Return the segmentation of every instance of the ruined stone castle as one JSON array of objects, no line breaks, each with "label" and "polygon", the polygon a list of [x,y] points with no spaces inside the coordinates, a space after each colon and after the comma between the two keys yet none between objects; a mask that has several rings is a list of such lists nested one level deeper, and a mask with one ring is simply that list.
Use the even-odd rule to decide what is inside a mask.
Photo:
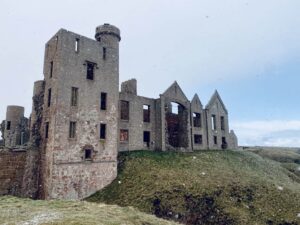
[{"label": "ruined stone castle", "polygon": [[196,93],[190,102],[176,81],[169,88],[156,99],[139,96],[137,92],[137,83],[135,79],[123,82],[119,91],[119,43],[121,39],[119,28],[108,24],[104,24],[96,28],[95,40],[61,29],[46,43],[44,63],[44,79],[34,82],[32,112],[29,119],[24,117],[24,108],[19,106],[8,106],[6,117],[1,126],[3,141],[0,153],[0,194],[13,194],[35,198],[50,199],[81,199],[88,196],[112,182],[117,177],[117,156],[119,151],[147,150],[170,151],[193,151],[209,149],[237,149],[237,139],[233,131],[229,132],[228,117],[228,112],[217,91],[213,95],[208,104],[204,108]]}]

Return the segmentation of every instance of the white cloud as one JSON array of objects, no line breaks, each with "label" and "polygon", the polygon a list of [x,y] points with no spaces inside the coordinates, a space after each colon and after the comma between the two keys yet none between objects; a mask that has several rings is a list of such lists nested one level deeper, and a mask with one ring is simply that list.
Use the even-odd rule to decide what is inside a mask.
[{"label": "white cloud", "polygon": [[239,145],[247,145],[254,146],[252,145],[271,146],[294,147],[300,147],[300,120],[272,120],[270,121],[254,121],[242,122],[236,121],[231,123],[231,127],[234,129],[239,139]]}]

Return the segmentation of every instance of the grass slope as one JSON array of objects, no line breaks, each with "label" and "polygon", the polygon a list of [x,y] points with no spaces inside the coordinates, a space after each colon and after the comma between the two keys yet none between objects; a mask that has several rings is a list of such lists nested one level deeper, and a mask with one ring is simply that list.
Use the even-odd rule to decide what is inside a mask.
[{"label": "grass slope", "polygon": [[279,225],[299,224],[300,202],[300,185],[298,177],[283,167],[279,163],[250,152],[234,151],[203,151],[195,153],[182,153],[137,151],[139,152],[124,153],[120,155],[119,175],[112,184],[87,199],[88,201],[101,202],[123,206],[132,206],[142,211],[154,214],[159,217],[173,220],[187,224],[258,224]]},{"label": "grass slope", "polygon": [[154,216],[139,212],[131,207],[127,207],[123,208],[116,206],[100,204],[90,203],[82,201],[47,201],[24,199],[9,196],[0,197],[0,224],[7,224],[11,225],[15,224],[22,225],[44,225],[48,224],[55,225],[78,225],[80,224],[93,225],[97,224],[102,225],[170,225],[177,223],[162,220],[155,217]]}]

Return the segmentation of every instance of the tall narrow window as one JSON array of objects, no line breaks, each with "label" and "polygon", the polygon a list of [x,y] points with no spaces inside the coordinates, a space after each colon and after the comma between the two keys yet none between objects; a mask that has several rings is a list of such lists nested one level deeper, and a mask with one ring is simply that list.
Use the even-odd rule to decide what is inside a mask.
[{"label": "tall narrow window", "polygon": [[72,121],[70,121],[69,132],[69,138],[75,138],[76,136],[76,122]]},{"label": "tall narrow window", "polygon": [[50,78],[52,78],[53,72],[53,61],[51,61],[50,64]]},{"label": "tall narrow window", "polygon": [[217,136],[213,136],[214,140],[214,144],[217,145]]},{"label": "tall narrow window", "polygon": [[216,115],[211,115],[211,120],[212,130],[216,130]]},{"label": "tall narrow window", "polygon": [[71,106],[77,106],[78,104],[78,88],[74,87],[72,87],[71,94]]},{"label": "tall narrow window", "polygon": [[143,105],[143,122],[150,122],[150,105]]},{"label": "tall narrow window", "polygon": [[199,135],[195,134],[194,137],[194,143],[197,144],[202,144],[202,135]]},{"label": "tall narrow window", "polygon": [[10,130],[11,128],[11,121],[7,121],[6,124],[6,130]]},{"label": "tall narrow window", "polygon": [[86,78],[90,80],[94,80],[94,68],[95,64],[90,62],[87,62],[87,77]]},{"label": "tall narrow window", "polygon": [[79,51],[79,40],[80,39],[76,38],[75,43],[75,52],[78,53]]},{"label": "tall narrow window", "polygon": [[49,128],[49,122],[46,122],[45,127],[45,138],[48,138]]},{"label": "tall narrow window", "polygon": [[50,107],[51,103],[51,88],[49,88],[48,91],[48,97],[47,106]]},{"label": "tall narrow window", "polygon": [[194,127],[201,127],[201,114],[199,113],[193,113],[193,123]]},{"label": "tall narrow window", "polygon": [[222,149],[227,149],[227,142],[225,137],[222,137],[222,146],[221,144]]},{"label": "tall narrow window", "polygon": [[143,141],[146,145],[148,148],[150,145],[150,132],[148,131],[144,131],[143,136]]},{"label": "tall narrow window", "polygon": [[106,124],[100,124],[100,139],[106,139]]},{"label": "tall narrow window", "polygon": [[120,142],[128,142],[129,137],[128,134],[128,130],[124,129],[121,129],[120,132]]},{"label": "tall narrow window", "polygon": [[103,60],[107,59],[106,58],[107,51],[106,47],[103,47]]},{"label": "tall narrow window", "polygon": [[221,130],[225,130],[225,121],[224,116],[222,116],[220,117],[221,123]]},{"label": "tall narrow window", "polygon": [[120,114],[121,120],[129,120],[129,103],[130,102],[126,101],[121,100],[120,102],[121,108],[120,106],[121,110],[121,116]]},{"label": "tall narrow window", "polygon": [[107,93],[101,92],[100,108],[102,110],[106,110],[107,104],[106,106],[107,102]]}]

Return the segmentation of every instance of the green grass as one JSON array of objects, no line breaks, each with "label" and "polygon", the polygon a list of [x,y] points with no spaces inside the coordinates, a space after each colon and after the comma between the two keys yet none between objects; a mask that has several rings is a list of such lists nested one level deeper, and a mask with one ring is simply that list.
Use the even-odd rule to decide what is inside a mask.
[{"label": "green grass", "polygon": [[300,212],[300,184],[297,176],[285,168],[279,163],[250,152],[234,151],[203,151],[195,153],[170,153],[140,151],[121,154],[119,158],[120,164],[118,177],[112,184],[87,199],[88,201],[101,202],[123,206],[132,206],[142,211],[154,214],[160,217],[170,219],[188,224],[296,224],[300,222],[296,215]]},{"label": "green grass", "polygon": [[90,203],[83,201],[47,201],[24,199],[9,196],[0,197],[0,224],[19,225],[43,225],[76,225],[82,224],[89,225],[93,225],[97,224],[102,225],[118,225],[122,224],[127,225],[174,225],[177,223],[162,220],[150,215],[148,215],[130,207],[122,207],[110,205]]}]

